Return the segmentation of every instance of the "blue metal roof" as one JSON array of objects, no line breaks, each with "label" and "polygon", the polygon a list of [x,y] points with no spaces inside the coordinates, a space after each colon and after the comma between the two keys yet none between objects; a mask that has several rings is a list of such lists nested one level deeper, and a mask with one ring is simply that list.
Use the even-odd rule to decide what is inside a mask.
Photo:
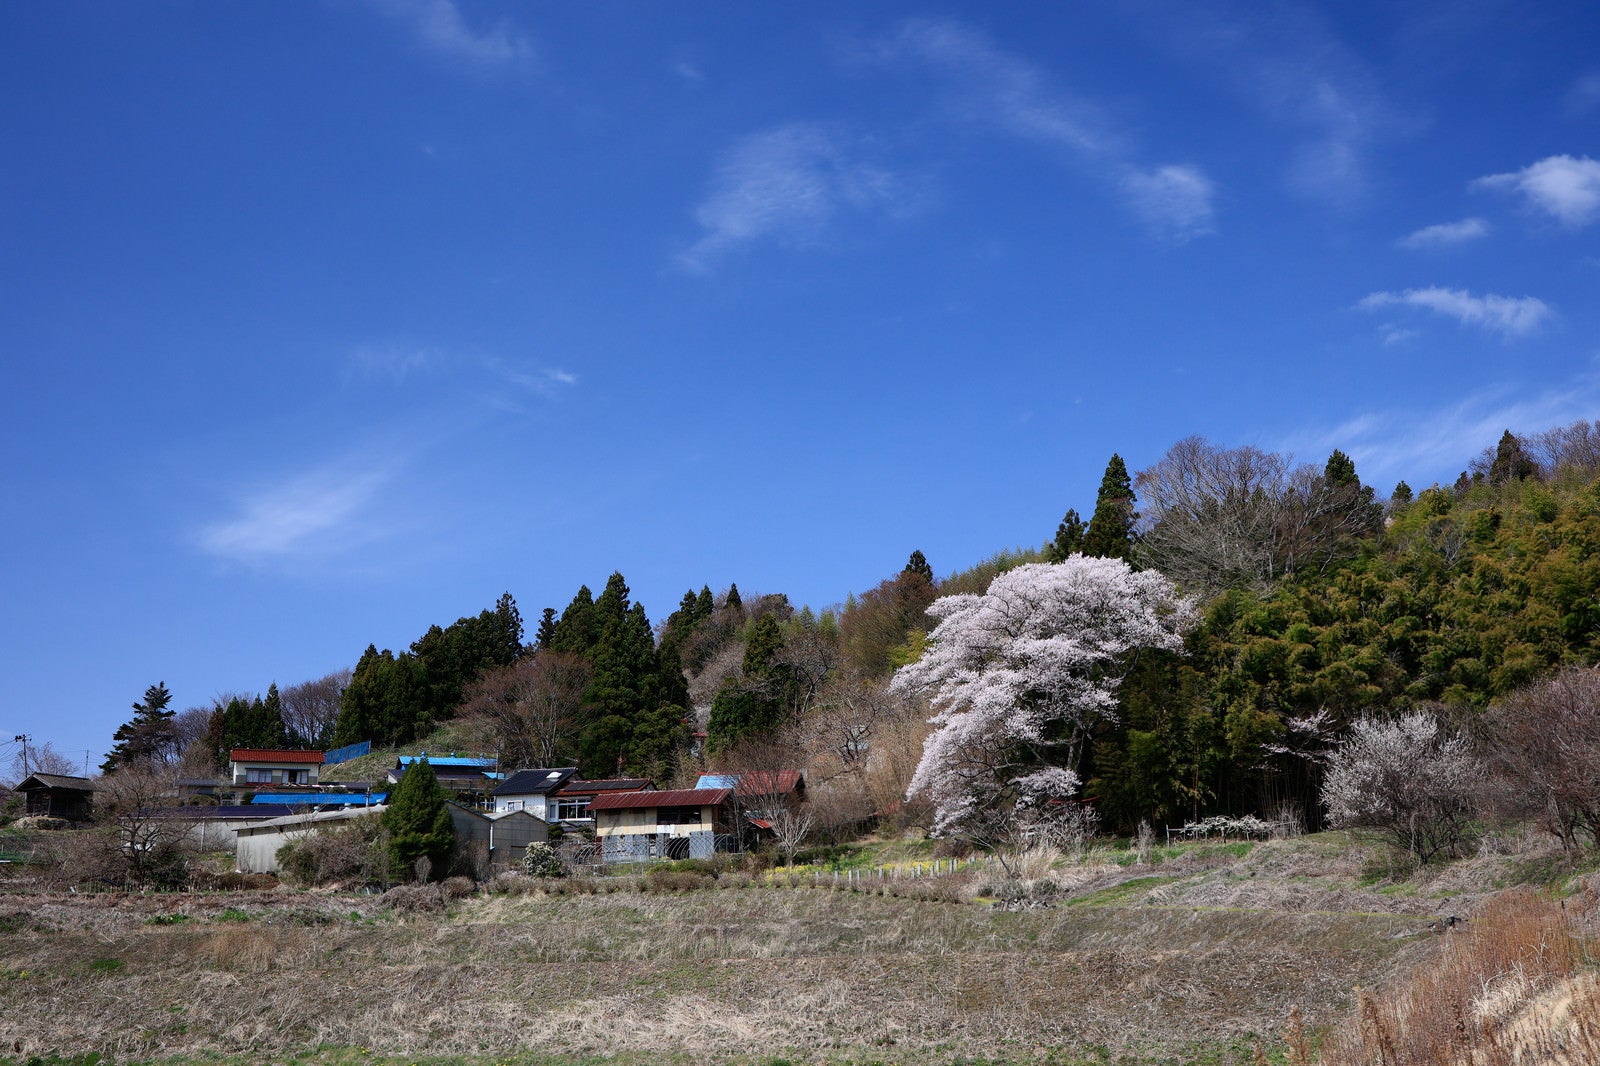
[{"label": "blue metal roof", "polygon": [[387,793],[327,793],[260,793],[251,800],[252,804],[331,807],[336,806],[363,806],[383,804],[387,798]]},{"label": "blue metal roof", "polygon": [[739,780],[739,774],[701,774],[698,779],[694,788],[698,789],[736,788]]},{"label": "blue metal roof", "polygon": [[418,756],[399,756],[399,762],[400,766],[408,766],[426,759],[430,766],[437,768],[443,766],[469,767],[482,769],[493,767],[497,761],[490,757],[438,756],[425,754]]}]

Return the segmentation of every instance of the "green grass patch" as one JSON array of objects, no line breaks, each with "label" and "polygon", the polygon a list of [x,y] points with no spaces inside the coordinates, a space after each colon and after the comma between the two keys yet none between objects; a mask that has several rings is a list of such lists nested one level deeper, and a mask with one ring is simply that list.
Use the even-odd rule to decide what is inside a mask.
[{"label": "green grass patch", "polygon": [[221,922],[248,922],[252,920],[250,913],[237,908],[230,907],[221,911],[215,916],[214,921]]},{"label": "green grass patch", "polygon": [[1065,901],[1067,906],[1107,906],[1122,905],[1156,887],[1178,881],[1180,877],[1156,875],[1131,879],[1125,882]]}]

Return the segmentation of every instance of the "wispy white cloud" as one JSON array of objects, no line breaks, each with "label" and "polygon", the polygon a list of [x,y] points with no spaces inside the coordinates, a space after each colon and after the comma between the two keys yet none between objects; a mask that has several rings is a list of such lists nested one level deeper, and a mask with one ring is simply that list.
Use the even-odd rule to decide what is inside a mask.
[{"label": "wispy white cloud", "polygon": [[1198,167],[1170,165],[1146,171],[1129,168],[1125,173],[1122,184],[1132,206],[1152,226],[1179,241],[1212,232],[1214,227],[1213,184]]},{"label": "wispy white cloud", "polygon": [[699,66],[689,61],[679,61],[673,65],[671,69],[673,73],[683,80],[695,83],[703,82],[705,75]]},{"label": "wispy white cloud", "polygon": [[364,345],[355,349],[350,358],[350,368],[362,377],[377,377],[403,380],[437,365],[442,355],[437,351],[424,348],[389,345]]},{"label": "wispy white cloud", "polygon": [[534,365],[512,360],[496,359],[486,359],[482,365],[499,380],[518,389],[541,396],[549,395],[560,389],[575,386],[578,382],[578,376],[565,370]]},{"label": "wispy white cloud", "polygon": [[1600,217],[1600,162],[1587,157],[1576,158],[1566,154],[1545,158],[1519,171],[1486,176],[1472,183],[1474,187],[1511,190],[1522,194],[1532,206],[1546,212],[1564,225],[1575,228],[1587,225]]},{"label": "wispy white cloud", "polygon": [[1424,250],[1454,247],[1486,236],[1491,228],[1483,218],[1471,217],[1459,221],[1432,225],[1417,230],[1400,239],[1396,243],[1399,247],[1414,250]]},{"label": "wispy white cloud", "polygon": [[1221,72],[1239,96],[1291,136],[1284,165],[1285,184],[1298,195],[1344,207],[1361,200],[1370,186],[1371,157],[1377,145],[1402,125],[1368,65],[1338,38],[1322,11],[1291,0],[1266,6],[1255,4],[1156,2],[1145,6],[1150,15],[1145,25],[1177,54]]},{"label": "wispy white cloud", "polygon": [[970,118],[987,123],[1015,136],[1061,145],[1089,155],[1117,155],[1123,151],[1122,139],[1097,107],[1050,85],[1047,78],[1033,65],[997,47],[983,35],[959,23],[945,20],[918,19],[909,21],[877,49],[881,60],[915,59],[939,70],[959,89],[955,105]]},{"label": "wispy white cloud", "polygon": [[1567,113],[1574,117],[1585,116],[1600,106],[1600,72],[1589,72],[1579,77],[1568,91],[1566,101]]},{"label": "wispy white cloud", "polygon": [[508,386],[516,392],[547,396],[580,383],[578,375],[568,370],[529,360],[470,354],[452,353],[440,348],[398,344],[374,344],[360,346],[350,355],[349,365],[351,373],[363,379],[386,379],[400,384],[414,378],[426,378],[436,383],[443,378],[483,393],[502,391]]},{"label": "wispy white cloud", "polygon": [[1199,167],[1191,164],[1144,165],[1138,161],[1130,139],[1098,106],[1055,85],[1037,66],[998,47],[981,33],[954,21],[920,19],[907,22],[875,51],[879,62],[917,62],[937,72],[952,90],[952,110],[964,120],[1007,135],[1064,150],[1072,160],[1098,174],[1157,234],[1183,241],[1214,230],[1214,184]]},{"label": "wispy white cloud", "polygon": [[1357,306],[1368,310],[1400,306],[1424,309],[1455,319],[1463,324],[1478,326],[1506,336],[1520,336],[1532,332],[1553,315],[1553,310],[1544,302],[1534,297],[1509,297],[1491,294],[1479,296],[1463,290],[1454,290],[1441,287],[1430,287],[1399,292],[1375,292],[1362,299]]},{"label": "wispy white cloud", "polygon": [[1600,379],[1593,360],[1588,368],[1568,381],[1531,393],[1505,384],[1480,390],[1440,407],[1378,410],[1360,413],[1330,427],[1313,428],[1282,443],[1286,450],[1308,455],[1324,455],[1335,447],[1353,457],[1364,479],[1386,491],[1398,479],[1407,479],[1416,490],[1435,480],[1447,483],[1486,447],[1493,445],[1504,431],[1535,432],[1591,417],[1600,399]]},{"label": "wispy white cloud", "polygon": [[695,270],[704,269],[710,261],[734,247],[761,239],[799,247],[820,242],[833,219],[843,211],[893,210],[904,204],[905,190],[899,179],[886,169],[859,157],[853,144],[839,131],[819,123],[793,123],[748,136],[727,152],[717,168],[710,193],[694,213],[704,232],[699,240],[677,258],[681,266]]},{"label": "wispy white cloud", "polygon": [[372,511],[381,491],[393,481],[396,473],[394,463],[348,461],[324,466],[240,493],[230,515],[203,525],[196,533],[196,544],[208,554],[227,561],[256,565],[303,561],[308,556],[329,556],[380,537],[381,527]]},{"label": "wispy white cloud", "polygon": [[482,70],[513,68],[531,62],[536,54],[531,40],[504,20],[489,29],[475,29],[470,26],[453,0],[367,0],[370,6],[407,28],[424,48],[444,58]]},{"label": "wispy white cloud", "polygon": [[1402,344],[1414,338],[1419,335],[1418,331],[1400,327],[1391,323],[1386,323],[1379,328],[1380,336],[1383,344],[1390,346]]}]

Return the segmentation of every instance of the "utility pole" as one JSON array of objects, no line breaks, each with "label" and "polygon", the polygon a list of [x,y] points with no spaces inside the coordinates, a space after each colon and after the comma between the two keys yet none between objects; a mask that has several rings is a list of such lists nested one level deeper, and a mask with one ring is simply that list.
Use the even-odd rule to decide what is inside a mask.
[{"label": "utility pole", "polygon": [[22,764],[23,778],[25,779],[29,776],[28,763],[27,743],[31,738],[26,735],[18,735],[14,737],[14,741],[22,744]]}]

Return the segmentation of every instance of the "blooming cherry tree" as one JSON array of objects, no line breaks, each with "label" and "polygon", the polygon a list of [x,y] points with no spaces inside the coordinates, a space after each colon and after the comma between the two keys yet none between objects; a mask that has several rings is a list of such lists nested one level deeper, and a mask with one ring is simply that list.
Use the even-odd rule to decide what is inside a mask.
[{"label": "blooming cherry tree", "polygon": [[1079,789],[1078,765],[1089,733],[1097,723],[1116,720],[1116,691],[1138,649],[1181,650],[1184,635],[1196,620],[1196,606],[1158,572],[1136,572],[1120,560],[1071,555],[1061,563],[1024,565],[998,576],[984,595],[960,594],[935,600],[928,612],[939,619],[921,659],[898,670],[891,687],[902,692],[924,691],[932,700],[937,712],[907,794],[926,796],[934,804],[936,834],[968,836],[981,843],[994,845],[1017,822],[1035,819]]}]

